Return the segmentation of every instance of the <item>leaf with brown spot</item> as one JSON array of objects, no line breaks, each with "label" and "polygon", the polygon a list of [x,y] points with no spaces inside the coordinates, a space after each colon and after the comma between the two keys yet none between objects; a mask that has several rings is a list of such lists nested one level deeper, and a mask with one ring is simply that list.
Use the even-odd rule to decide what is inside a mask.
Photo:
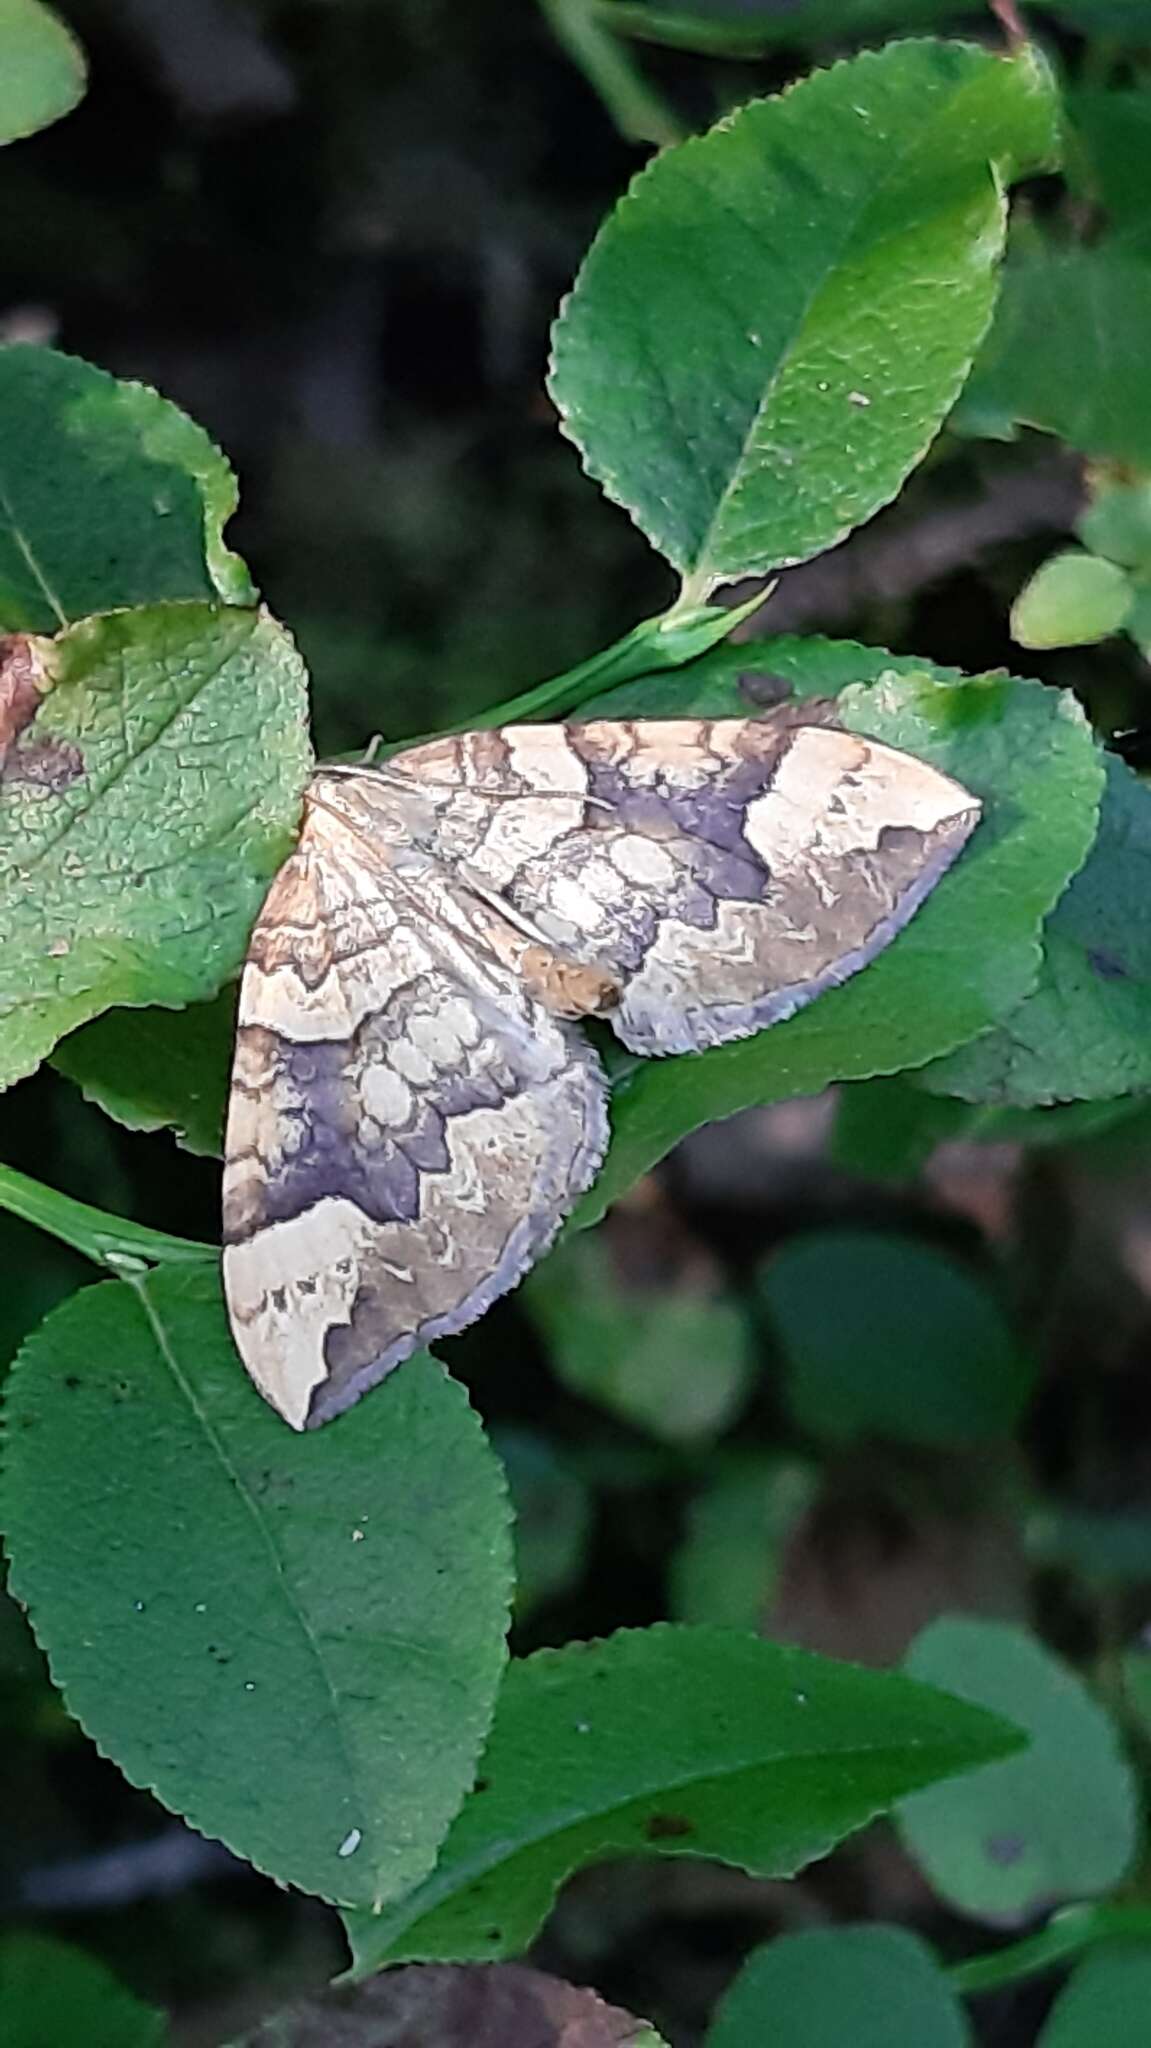
[{"label": "leaf with brown spot", "polygon": [[[9,747],[0,797],[0,1086],[30,1074],[62,1035],[113,1005],[176,1007],[210,997],[236,972],[261,895],[290,840],[309,763],[304,668],[289,638],[271,619],[253,611],[174,603],[91,618],[61,634],[52,647],[53,684]],[[24,718],[35,678],[16,674],[10,693],[13,724]]]},{"label": "leaf with brown spot", "polygon": [[0,636],[0,767],[15,740],[36,715],[41,701],[51,684],[49,661],[51,641],[35,635],[15,633]]},{"label": "leaf with brown spot", "polygon": [[1151,1079],[1151,791],[1121,760],[1109,755],[1098,833],[1087,859],[1044,926],[1044,959],[1035,988],[992,1031],[923,1070],[916,1083],[936,1096],[1018,1109],[1147,1093]]},{"label": "leaf with brown spot", "polygon": [[390,1960],[492,1959],[520,1954],[534,1937],[563,1879],[580,1867],[617,1855],[708,1856],[763,1876],[790,1876],[907,1791],[1011,1750],[1018,1739],[1006,1723],[893,1673],[869,1672],[724,1629],[656,1626],[513,1661],[503,1683],[481,1769],[489,1789],[464,1801],[429,1877],[381,1914],[350,1913],[345,1918],[358,1966],[369,1971]]}]

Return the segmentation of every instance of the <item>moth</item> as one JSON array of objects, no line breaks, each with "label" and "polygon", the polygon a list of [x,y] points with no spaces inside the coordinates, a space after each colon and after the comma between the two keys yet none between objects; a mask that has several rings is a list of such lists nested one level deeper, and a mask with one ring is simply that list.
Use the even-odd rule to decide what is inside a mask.
[{"label": "moth", "polygon": [[276,875],[252,935],[241,986],[224,1174],[224,1282],[235,1343],[258,1389],[296,1429],[337,1416],[417,1348],[473,1322],[537,1260],[597,1171],[608,1141],[605,1071],[577,1020],[601,1016],[631,1051],[656,1056],[719,1046],[779,1021],[868,964],[915,912],[976,827],[981,806],[961,785],[911,755],[839,729],[830,708],[808,704],[763,718],[509,726],[415,746],[376,768],[321,768],[308,786],[300,843]]}]

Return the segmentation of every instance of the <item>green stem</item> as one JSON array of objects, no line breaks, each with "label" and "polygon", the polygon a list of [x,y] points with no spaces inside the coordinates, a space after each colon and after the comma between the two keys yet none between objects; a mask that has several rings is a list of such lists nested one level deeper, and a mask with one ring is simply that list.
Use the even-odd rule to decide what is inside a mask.
[{"label": "green stem", "polygon": [[618,642],[556,678],[550,679],[486,712],[469,723],[496,726],[515,721],[562,717],[599,693],[645,673],[677,667],[707,651],[730,634],[734,627],[763,601],[761,592],[748,605],[727,610],[709,606],[676,607],[655,619],[642,622]]},{"label": "green stem", "polygon": [[[643,675],[677,668],[711,650],[764,604],[767,593],[762,588],[747,602],[729,608],[707,605],[685,605],[682,598],[665,613],[642,622],[619,641],[559,677],[552,678],[507,701],[422,738],[430,739],[517,722],[562,718],[602,692]],[[372,758],[386,759],[390,754],[422,744],[421,737],[381,746]]]},{"label": "green stem", "polygon": [[127,1221],[55,1191],[10,1167],[0,1166],[0,1207],[47,1232],[109,1270],[120,1274],[146,1263],[205,1261],[219,1256],[216,1247],[177,1237]]},{"label": "green stem", "polygon": [[594,18],[618,35],[697,54],[746,59],[765,56],[788,36],[769,18],[756,23],[693,15],[676,9],[663,9],[647,4],[647,0],[592,0]]},{"label": "green stem", "polygon": [[597,94],[620,133],[628,140],[666,146],[681,142],[686,132],[664,100],[649,86],[630,51],[600,23],[595,0],[539,0],[554,36]]},{"label": "green stem", "polygon": [[1100,1903],[1072,1905],[1055,1914],[1041,1931],[992,1954],[979,1956],[952,1967],[947,1974],[956,1990],[964,1994],[979,1992],[1034,1976],[1100,1942],[1120,1938],[1151,1940],[1151,1906]]}]

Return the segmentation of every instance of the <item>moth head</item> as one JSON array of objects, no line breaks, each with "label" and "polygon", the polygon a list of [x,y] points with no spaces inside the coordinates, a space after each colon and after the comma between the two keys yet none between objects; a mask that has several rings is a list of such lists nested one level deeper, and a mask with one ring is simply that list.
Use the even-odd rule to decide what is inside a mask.
[{"label": "moth head", "polygon": [[618,1005],[621,989],[616,977],[598,966],[582,964],[555,952],[543,945],[530,944],[525,949],[520,962],[520,971],[527,989],[555,1015],[567,1018],[604,1015]]}]

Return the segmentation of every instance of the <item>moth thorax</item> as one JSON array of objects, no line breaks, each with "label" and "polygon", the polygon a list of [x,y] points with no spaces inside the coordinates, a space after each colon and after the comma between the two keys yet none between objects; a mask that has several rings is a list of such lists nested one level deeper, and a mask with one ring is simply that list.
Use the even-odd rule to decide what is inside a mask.
[{"label": "moth thorax", "polygon": [[525,949],[520,962],[520,970],[525,987],[555,1015],[569,1018],[602,1014],[617,1006],[620,996],[620,986],[617,980],[603,968],[576,962],[537,944],[530,944]]}]

